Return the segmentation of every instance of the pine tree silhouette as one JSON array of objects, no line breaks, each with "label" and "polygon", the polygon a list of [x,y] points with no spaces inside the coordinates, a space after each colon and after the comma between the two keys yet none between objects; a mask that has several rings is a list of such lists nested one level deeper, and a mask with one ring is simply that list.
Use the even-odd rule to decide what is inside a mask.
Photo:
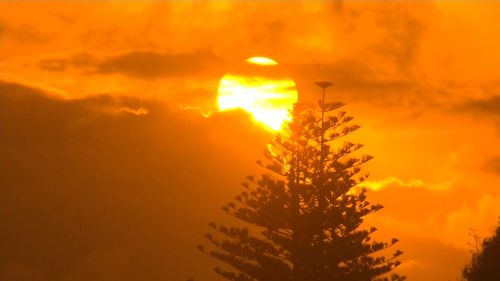
[{"label": "pine tree silhouette", "polygon": [[363,217],[382,209],[381,205],[366,202],[365,190],[355,186],[366,178],[358,175],[361,166],[373,157],[367,156],[356,157],[352,155],[363,146],[346,141],[340,146],[337,141],[360,127],[351,123],[352,118],[341,110],[343,103],[325,103],[324,99],[319,105],[321,116],[312,107],[296,104],[292,113],[294,119],[277,136],[264,154],[268,161],[256,161],[267,170],[259,179],[249,176],[243,185],[246,190],[221,209],[227,213],[247,223],[249,227],[232,227],[211,223],[213,231],[205,235],[212,247],[198,246],[202,252],[229,265],[227,269],[218,267],[214,270],[226,279],[236,281],[264,280],[275,281],[287,280],[294,281],[323,281],[327,280],[346,281],[383,280],[405,280],[395,273],[388,277],[391,271],[401,263],[396,259],[402,252],[398,250],[388,259],[379,252],[392,246],[399,240],[394,239],[389,243],[372,241],[370,236],[377,228],[362,229]]}]

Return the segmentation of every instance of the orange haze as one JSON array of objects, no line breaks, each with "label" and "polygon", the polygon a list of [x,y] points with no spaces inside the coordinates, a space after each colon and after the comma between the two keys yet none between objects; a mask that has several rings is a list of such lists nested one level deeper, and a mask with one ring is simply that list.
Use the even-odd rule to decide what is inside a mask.
[{"label": "orange haze", "polygon": [[275,59],[296,85],[299,100],[315,102],[321,94],[314,81],[333,80],[334,86],[328,89],[327,99],[347,102],[347,110],[363,128],[353,135],[375,159],[364,168],[370,175],[368,198],[386,208],[369,219],[381,237],[398,237],[404,254],[399,272],[408,276],[408,280],[455,280],[469,256],[469,228],[475,228],[482,237],[490,234],[500,213],[500,2],[487,1],[136,1],[0,1],[0,198],[0,280],[161,280],[212,279],[213,262],[195,250],[211,220],[224,220],[220,207],[240,191],[240,181],[257,169],[253,163],[260,157],[272,134],[254,123],[244,111],[218,111],[217,95],[220,79],[249,57],[260,56]]}]

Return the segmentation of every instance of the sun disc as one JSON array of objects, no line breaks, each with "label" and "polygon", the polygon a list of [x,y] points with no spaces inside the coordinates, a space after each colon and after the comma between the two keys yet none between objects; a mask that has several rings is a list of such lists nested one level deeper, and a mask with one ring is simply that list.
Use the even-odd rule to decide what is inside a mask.
[{"label": "sun disc", "polygon": [[[218,97],[217,101],[219,110],[224,111],[228,110],[241,109],[249,113],[257,123],[262,124],[267,129],[274,131],[280,130],[283,124],[291,120],[290,110],[297,101],[297,93],[295,83],[291,78],[282,76],[270,75],[269,71],[259,71],[259,68],[255,68],[255,73],[230,73],[225,75],[220,81],[218,91]],[[271,59],[262,57],[254,57],[246,60],[247,63],[256,64],[256,67],[271,66],[276,67],[278,63]],[[281,73],[279,69],[276,69],[277,73]]]}]

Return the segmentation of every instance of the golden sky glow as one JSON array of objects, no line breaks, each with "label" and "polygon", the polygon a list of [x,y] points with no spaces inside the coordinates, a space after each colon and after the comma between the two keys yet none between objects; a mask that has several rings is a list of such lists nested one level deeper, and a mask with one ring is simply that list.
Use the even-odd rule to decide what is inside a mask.
[{"label": "golden sky glow", "polygon": [[371,219],[382,238],[397,237],[404,253],[399,271],[411,280],[456,280],[469,255],[468,228],[475,228],[484,237],[492,231],[500,211],[500,1],[157,1],[0,1],[0,214],[9,214],[9,221],[1,221],[0,248],[8,254],[0,262],[0,280],[90,280],[95,272],[114,280],[203,280],[211,271],[211,265],[194,249],[207,222],[219,218],[219,208],[238,192],[242,179],[258,169],[254,165],[273,134],[265,127],[276,129],[286,117],[286,110],[295,99],[316,104],[321,92],[314,82],[326,80],[335,84],[327,90],[327,100],[346,102],[345,110],[363,127],[352,135],[352,140],[365,144],[362,152],[376,156],[364,169],[371,174],[366,183],[368,201],[386,206]]}]

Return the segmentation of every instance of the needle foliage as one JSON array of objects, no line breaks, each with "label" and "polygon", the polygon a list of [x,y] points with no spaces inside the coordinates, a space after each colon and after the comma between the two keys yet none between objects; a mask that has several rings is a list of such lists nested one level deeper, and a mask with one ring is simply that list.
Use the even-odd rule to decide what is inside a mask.
[{"label": "needle foliage", "polygon": [[351,122],[353,118],[342,110],[343,103],[320,103],[318,108],[297,104],[292,112],[293,120],[276,137],[265,153],[266,161],[257,161],[265,170],[260,177],[249,176],[243,185],[244,189],[234,200],[222,208],[225,212],[243,222],[241,226],[228,226],[210,223],[212,230],[205,235],[208,246],[199,246],[200,250],[210,256],[223,262],[226,266],[214,268],[216,272],[226,279],[234,281],[324,281],[405,280],[391,271],[401,263],[396,258],[403,252],[389,249],[399,240],[393,239],[389,242],[379,242],[372,239],[371,234],[376,231],[376,227],[366,228],[363,224],[364,217],[380,210],[383,206],[366,201],[366,190],[356,186],[366,177],[360,175],[361,166],[372,158],[358,153],[362,145],[346,141],[347,136],[360,127]]}]

